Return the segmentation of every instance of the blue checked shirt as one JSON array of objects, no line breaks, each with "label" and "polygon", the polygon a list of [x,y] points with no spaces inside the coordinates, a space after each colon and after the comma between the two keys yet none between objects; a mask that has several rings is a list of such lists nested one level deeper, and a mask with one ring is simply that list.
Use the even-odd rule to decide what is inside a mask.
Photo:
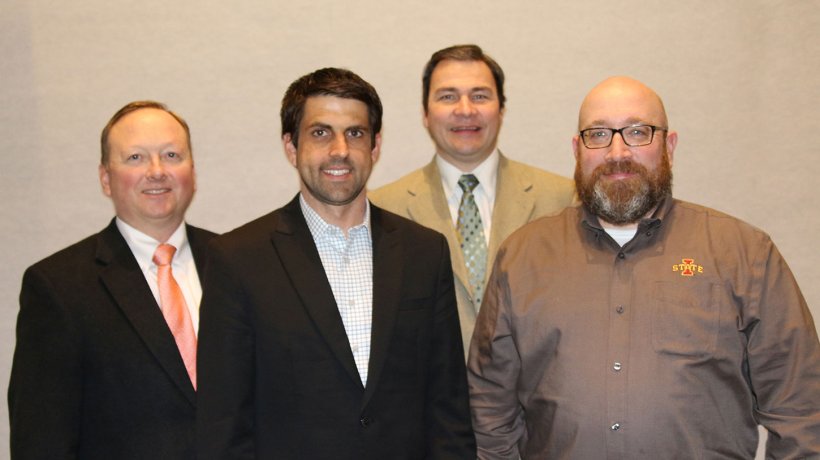
[{"label": "blue checked shirt", "polygon": [[370,230],[370,206],[368,202],[364,219],[362,223],[349,229],[347,238],[341,228],[327,223],[309,206],[300,193],[300,205],[320,257],[342,319],[362,384],[366,386],[371,342],[372,309],[373,295],[372,241]]}]

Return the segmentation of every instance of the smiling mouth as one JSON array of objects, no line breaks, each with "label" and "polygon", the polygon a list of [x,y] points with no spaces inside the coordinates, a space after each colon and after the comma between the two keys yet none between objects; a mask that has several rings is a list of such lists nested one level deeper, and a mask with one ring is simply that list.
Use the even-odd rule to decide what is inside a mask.
[{"label": "smiling mouth", "polygon": [[453,132],[476,132],[480,131],[481,128],[476,126],[465,126],[461,127],[454,127],[450,129]]},{"label": "smiling mouth", "polygon": [[171,188],[163,188],[159,189],[152,189],[144,190],[143,192],[144,194],[153,195],[159,195],[165,193],[170,192]]},{"label": "smiling mouth", "polygon": [[333,176],[342,176],[350,173],[350,169],[329,169],[327,170],[323,170],[324,173]]}]

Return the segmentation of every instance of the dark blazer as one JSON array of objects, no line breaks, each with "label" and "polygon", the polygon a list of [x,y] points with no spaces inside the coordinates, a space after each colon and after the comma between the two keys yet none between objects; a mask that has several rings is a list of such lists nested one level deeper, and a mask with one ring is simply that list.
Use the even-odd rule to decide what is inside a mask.
[{"label": "dark blazer", "polygon": [[[12,459],[194,459],[195,393],[172,335],[133,255],[113,220],[104,230],[33,265],[24,273],[17,327],[17,339],[8,394],[11,438]],[[199,273],[203,273],[206,244],[215,234],[188,225],[187,234]]]},{"label": "dark blazer", "polygon": [[362,385],[335,300],[297,197],[288,205],[214,240],[204,281],[205,290],[201,308],[197,431],[198,459],[434,459],[474,459],[476,454],[470,418],[463,356],[448,248],[444,236],[376,207],[371,207],[374,285],[371,350],[367,386]]}]

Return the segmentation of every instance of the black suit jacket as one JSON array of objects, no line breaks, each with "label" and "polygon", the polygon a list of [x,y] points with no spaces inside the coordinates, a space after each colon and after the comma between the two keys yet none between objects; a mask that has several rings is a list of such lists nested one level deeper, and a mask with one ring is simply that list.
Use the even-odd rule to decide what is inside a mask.
[{"label": "black suit jacket", "polygon": [[[24,273],[17,327],[17,341],[8,393],[12,459],[194,459],[195,393],[172,335],[133,254],[113,221],[104,230],[33,265]],[[199,274],[204,272],[205,248],[214,233],[188,226],[187,234]]]},{"label": "black suit jacket", "polygon": [[297,197],[289,205],[214,240],[204,281],[205,290],[201,309],[197,432],[199,459],[208,459],[474,459],[476,454],[468,404],[466,378],[448,247],[444,236],[376,207],[371,207],[374,280],[371,349],[367,386],[362,385],[335,300]]}]

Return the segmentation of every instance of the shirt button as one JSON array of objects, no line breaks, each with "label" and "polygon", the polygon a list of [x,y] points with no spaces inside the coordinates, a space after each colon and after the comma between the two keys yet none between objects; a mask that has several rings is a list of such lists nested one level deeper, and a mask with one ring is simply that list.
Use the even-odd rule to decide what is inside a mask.
[{"label": "shirt button", "polygon": [[361,416],[360,422],[361,426],[366,428],[367,427],[372,423],[372,419],[370,417],[364,416],[362,418]]},{"label": "shirt button", "polygon": [[615,310],[619,314],[623,314],[624,310],[625,310],[623,306],[622,305],[618,305]]},{"label": "shirt button", "polygon": [[610,427],[612,431],[616,431],[620,429],[620,425],[619,423],[615,423]]},{"label": "shirt button", "polygon": [[625,258],[625,254],[623,252],[619,252],[617,257],[620,259],[624,259]]},{"label": "shirt button", "polygon": [[616,371],[620,371],[622,367],[622,364],[619,362],[615,362],[613,365],[613,369]]}]

